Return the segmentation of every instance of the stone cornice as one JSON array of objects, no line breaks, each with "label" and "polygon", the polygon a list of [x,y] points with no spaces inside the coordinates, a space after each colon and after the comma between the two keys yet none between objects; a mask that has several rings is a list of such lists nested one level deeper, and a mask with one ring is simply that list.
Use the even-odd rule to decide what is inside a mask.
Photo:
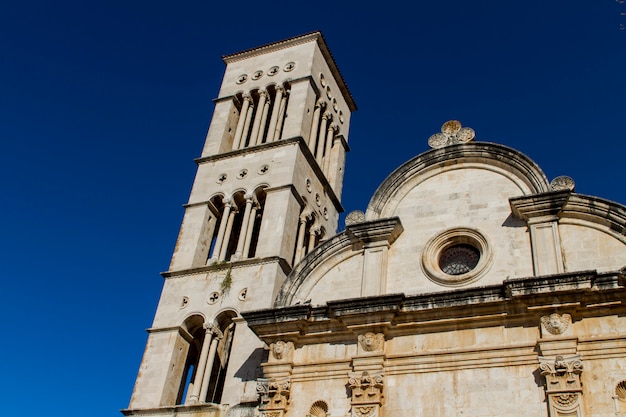
[{"label": "stone cornice", "polygon": [[343,77],[336,64],[333,56],[329,49],[321,32],[315,31],[309,33],[284,40],[245,50],[237,53],[226,55],[222,57],[224,63],[228,64],[252,57],[271,52],[314,41],[316,42],[330,69],[352,113],[358,109]]},{"label": "stone cornice", "polygon": [[[283,139],[273,142],[265,143],[241,149],[198,158],[194,160],[198,165],[206,163],[232,158],[239,156],[257,153],[264,150],[279,147],[285,147],[297,144],[301,152],[309,164],[323,188],[328,197],[333,204],[338,213],[342,213],[344,209],[339,199],[334,192],[331,186],[302,137],[292,137],[294,138]],[[203,202],[194,202],[193,205],[205,203]]]},{"label": "stone cornice", "polygon": [[243,267],[273,263],[278,263],[285,274],[289,274],[291,270],[289,263],[281,257],[273,256],[274,257],[258,258],[254,258],[237,261],[220,263],[198,267],[172,271],[166,271],[161,273],[162,276],[167,279],[172,278],[178,278],[186,276],[196,275],[209,272],[232,268],[235,269]]},{"label": "stone cornice", "polygon": [[517,217],[523,220],[528,221],[533,218],[551,216],[558,216],[567,202],[571,192],[570,190],[562,190],[511,198],[510,197],[509,201],[513,214]]},{"label": "stone cornice", "polygon": [[625,271],[618,271],[599,274],[594,270],[580,272],[507,280],[500,285],[410,296],[396,294],[331,301],[322,306],[298,305],[242,313],[250,328],[267,343],[277,340],[290,341],[300,344],[354,337],[356,331],[369,331],[384,332],[388,337],[420,331],[439,331],[447,328],[454,329],[506,322],[512,325],[527,323],[529,315],[535,317],[538,323],[541,315],[556,308],[566,307],[574,315],[606,314],[606,309],[626,314],[626,306],[622,301],[626,298]]},{"label": "stone cornice", "polygon": [[379,241],[385,241],[391,245],[403,231],[403,227],[398,217],[393,217],[393,218],[370,221],[350,225],[346,226],[346,232],[357,240],[367,243]]},{"label": "stone cornice", "polygon": [[119,411],[126,416],[139,416],[143,417],[162,416],[168,416],[187,415],[199,413],[201,415],[219,415],[220,411],[224,410],[229,406],[210,403],[201,403],[203,404],[168,406],[152,408],[140,409],[123,409]]},{"label": "stone cornice", "polygon": [[562,218],[580,219],[605,226],[617,238],[626,243],[626,206],[612,201],[596,197],[572,193],[563,208],[561,215]]}]

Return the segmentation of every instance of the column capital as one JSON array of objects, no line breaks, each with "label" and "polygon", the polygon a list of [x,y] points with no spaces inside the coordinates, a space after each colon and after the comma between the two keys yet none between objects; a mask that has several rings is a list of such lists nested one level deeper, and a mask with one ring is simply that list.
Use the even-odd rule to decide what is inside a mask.
[{"label": "column capital", "polygon": [[332,120],[332,113],[328,111],[326,111],[322,116],[323,119],[328,120]]},{"label": "column capital", "polygon": [[244,93],[242,97],[242,99],[245,101],[249,101],[247,102],[252,103],[253,100],[252,99],[251,95],[248,93]]},{"label": "column capital", "polygon": [[230,206],[232,209],[233,204],[233,200],[232,196],[222,197],[222,202],[223,202],[225,206]]},{"label": "column capital", "polygon": [[328,130],[329,132],[332,131],[333,133],[337,133],[339,129],[339,127],[338,125],[333,123],[328,126]]},{"label": "column capital", "polygon": [[203,327],[205,330],[206,334],[210,334],[214,336],[219,339],[223,338],[223,334],[216,323],[205,323],[204,322]]},{"label": "column capital", "polygon": [[268,93],[266,89],[259,89],[258,92],[259,96],[265,96],[267,98],[269,97]]},{"label": "column capital", "polygon": [[286,90],[286,88],[281,84],[277,84],[275,87],[275,89],[277,93],[280,92],[282,94],[284,94]]},{"label": "column capital", "polygon": [[321,108],[325,108],[327,104],[327,102],[323,99],[319,99],[316,103],[316,105],[314,106]]}]

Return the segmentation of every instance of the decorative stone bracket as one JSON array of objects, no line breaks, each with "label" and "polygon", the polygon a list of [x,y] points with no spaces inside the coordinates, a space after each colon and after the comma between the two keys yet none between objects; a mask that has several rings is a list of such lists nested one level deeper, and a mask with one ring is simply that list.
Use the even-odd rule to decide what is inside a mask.
[{"label": "decorative stone bracket", "polygon": [[539,357],[539,368],[541,375],[545,377],[546,383],[545,388],[548,401],[549,413],[550,417],[583,417],[582,396],[582,391],[580,379],[580,375],[583,369],[582,361],[580,355],[565,357],[558,355],[555,358]]},{"label": "decorative stone bracket", "polygon": [[382,417],[381,409],[383,397],[383,377],[382,373],[370,374],[366,371],[361,373],[351,373],[347,385],[351,392],[351,417]]},{"label": "decorative stone bracket", "polygon": [[280,380],[276,379],[263,379],[259,378],[257,385],[257,391],[260,397],[260,412],[262,417],[283,417],[288,408],[290,393],[290,381],[288,377]]}]

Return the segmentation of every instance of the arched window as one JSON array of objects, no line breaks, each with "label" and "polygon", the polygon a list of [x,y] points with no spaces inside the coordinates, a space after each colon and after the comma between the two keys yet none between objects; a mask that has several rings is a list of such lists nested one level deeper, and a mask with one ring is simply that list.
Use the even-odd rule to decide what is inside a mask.
[{"label": "arched window", "polygon": [[200,316],[193,316],[187,319],[183,326],[193,338],[190,342],[179,392],[177,404],[183,403],[189,405],[204,403],[219,403],[221,399],[235,327],[233,320],[237,313],[230,310],[220,314],[213,322],[205,323]]},{"label": "arched window", "polygon": [[255,255],[260,227],[262,210],[265,202],[265,186],[257,188],[252,194],[244,191],[238,191],[230,197],[223,199],[223,203],[220,207],[219,226],[214,234],[208,263],[228,260],[233,261],[250,258]]}]

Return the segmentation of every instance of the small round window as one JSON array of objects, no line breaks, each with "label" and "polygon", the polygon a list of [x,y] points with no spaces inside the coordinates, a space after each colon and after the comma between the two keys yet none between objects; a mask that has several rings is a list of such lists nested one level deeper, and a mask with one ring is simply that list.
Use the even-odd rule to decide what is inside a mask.
[{"label": "small round window", "polygon": [[422,266],[425,273],[428,278],[442,285],[454,286],[464,284],[478,279],[485,273],[490,263],[491,255],[491,250],[484,236],[475,230],[467,228],[454,228],[433,237],[426,245],[422,258]]},{"label": "small round window", "polygon": [[466,244],[457,244],[449,247],[443,250],[440,256],[439,263],[440,270],[449,275],[460,275],[468,273],[474,269],[480,260],[480,252],[473,246]]}]

